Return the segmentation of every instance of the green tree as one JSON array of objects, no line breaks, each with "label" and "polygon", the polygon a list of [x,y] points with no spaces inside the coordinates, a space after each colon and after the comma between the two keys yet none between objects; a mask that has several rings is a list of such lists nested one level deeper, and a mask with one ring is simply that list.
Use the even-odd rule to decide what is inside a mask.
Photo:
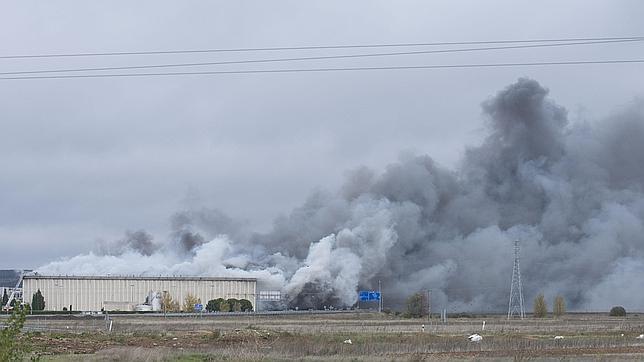
[{"label": "green tree", "polygon": [[609,313],[610,316],[626,316],[626,313],[625,309],[621,306],[616,306],[612,308],[611,309]]},{"label": "green tree", "polygon": [[533,313],[534,317],[541,318],[543,318],[547,316],[547,306],[544,295],[541,293],[535,298],[533,308]]},{"label": "green tree", "polygon": [[426,305],[426,298],[424,293],[418,292],[409,297],[406,302],[406,314],[410,317],[421,317],[426,315],[426,308],[423,307]]},{"label": "green tree", "polygon": [[226,301],[222,298],[218,298],[216,299],[210,300],[208,301],[206,306],[206,310],[210,312],[217,312],[221,311],[220,307],[222,306],[220,305]]},{"label": "green tree", "polygon": [[5,287],[2,299],[2,307],[4,307],[7,303],[9,299],[9,297],[7,293],[7,289]]},{"label": "green tree", "polygon": [[240,299],[239,301],[241,309],[241,311],[246,312],[252,312],[253,310],[253,306],[251,302],[249,300],[245,299]]},{"label": "green tree", "polygon": [[231,308],[227,301],[225,301],[220,304],[220,312],[230,312],[231,310]]},{"label": "green tree", "polygon": [[22,361],[25,355],[28,351],[28,346],[20,340],[20,335],[26,319],[26,310],[17,306],[13,311],[4,328],[0,333],[0,361]]},{"label": "green tree", "polygon": [[241,310],[241,306],[240,301],[234,298],[230,298],[226,300],[226,302],[230,307],[230,311],[235,312],[240,312]]},{"label": "green tree", "polygon": [[36,311],[40,311],[45,309],[45,300],[39,288],[36,293],[34,293],[32,297],[32,301],[31,305],[32,309]]},{"label": "green tree", "polygon": [[554,316],[559,317],[563,316],[565,314],[566,310],[565,301],[563,297],[564,296],[559,295],[554,299],[553,308],[553,312]]}]

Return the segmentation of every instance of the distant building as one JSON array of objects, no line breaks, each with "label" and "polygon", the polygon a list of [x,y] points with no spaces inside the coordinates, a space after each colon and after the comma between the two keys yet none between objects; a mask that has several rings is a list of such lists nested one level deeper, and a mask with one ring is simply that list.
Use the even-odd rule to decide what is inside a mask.
[{"label": "distant building", "polygon": [[168,292],[177,303],[183,304],[184,298],[189,294],[201,299],[204,306],[210,299],[223,298],[247,299],[256,307],[256,290],[257,280],[253,278],[199,277],[145,277],[123,276],[47,276],[35,274],[28,274],[23,277],[24,299],[30,301],[33,294],[40,290],[45,300],[45,310],[62,310],[71,306],[73,310],[84,311],[116,310],[125,311],[132,311],[145,302],[151,294],[157,294]]}]

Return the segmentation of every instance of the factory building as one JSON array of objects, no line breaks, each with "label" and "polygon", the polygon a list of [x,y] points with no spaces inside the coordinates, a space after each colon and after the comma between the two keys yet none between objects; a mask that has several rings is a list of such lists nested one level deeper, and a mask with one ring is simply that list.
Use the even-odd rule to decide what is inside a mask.
[{"label": "factory building", "polygon": [[155,303],[151,301],[155,296],[159,298],[164,292],[169,293],[173,300],[182,304],[188,294],[200,298],[204,306],[210,299],[224,298],[247,299],[256,307],[257,280],[253,278],[199,277],[146,277],[124,276],[47,276],[35,274],[24,275],[23,282],[23,294],[26,301],[30,301],[35,292],[40,289],[45,301],[45,310],[61,310],[71,308],[78,311],[128,311],[135,310],[146,303],[151,306]]}]

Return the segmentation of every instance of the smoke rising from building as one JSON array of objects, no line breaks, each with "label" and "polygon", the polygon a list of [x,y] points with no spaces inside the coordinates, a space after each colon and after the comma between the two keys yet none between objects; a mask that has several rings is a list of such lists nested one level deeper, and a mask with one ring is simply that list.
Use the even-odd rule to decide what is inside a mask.
[{"label": "smoke rising from building", "polygon": [[435,305],[448,304],[451,310],[504,310],[507,306],[512,263],[512,240],[521,239],[524,292],[528,303],[541,291],[550,299],[561,293],[573,309],[605,309],[618,303],[629,309],[644,310],[644,293],[640,287],[644,265],[644,111],[638,103],[600,123],[569,123],[566,110],[547,97],[548,91],[533,79],[520,79],[482,104],[488,134],[482,144],[468,148],[460,165],[454,171],[437,165],[429,156],[405,156],[381,172],[362,167],[350,172],[341,190],[316,192],[287,216],[276,219],[272,231],[256,234],[220,211],[205,208],[183,211],[174,216],[172,238],[164,244],[153,244],[146,233],[118,242],[116,252],[85,254],[44,265],[37,271],[48,274],[217,275],[259,278],[266,289],[282,289],[292,305],[305,307],[354,305],[359,288],[375,288],[380,279],[389,305],[400,305],[410,293],[431,288]]}]

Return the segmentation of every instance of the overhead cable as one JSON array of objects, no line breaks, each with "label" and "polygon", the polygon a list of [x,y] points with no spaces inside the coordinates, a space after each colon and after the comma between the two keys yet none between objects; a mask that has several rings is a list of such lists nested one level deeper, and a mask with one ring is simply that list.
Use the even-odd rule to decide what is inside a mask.
[{"label": "overhead cable", "polygon": [[213,75],[238,74],[256,74],[289,73],[351,71],[405,70],[438,69],[477,68],[519,67],[526,66],[551,66],[574,65],[611,64],[633,64],[644,63],[644,59],[617,59],[613,60],[564,61],[533,62],[501,63],[463,64],[422,65],[414,66],[396,66],[362,67],[324,68],[265,69],[263,70],[239,70],[217,71],[176,72],[142,73],[101,74],[61,75],[34,76],[18,77],[0,77],[0,80],[54,79],[97,78],[130,77],[176,76]]},{"label": "overhead cable", "polygon": [[508,43],[532,43],[555,42],[584,41],[629,40],[644,40],[644,36],[624,36],[622,37],[594,37],[562,38],[526,39],[510,39],[475,41],[468,41],[401,43],[364,44],[324,45],[302,46],[262,47],[236,48],[208,49],[161,50],[159,51],[129,51],[107,52],[65,53],[37,54],[28,54],[0,55],[0,59],[50,58],[69,57],[115,56],[144,55],[179,54],[202,53],[244,52],[275,51],[306,50],[337,49],[368,48],[405,47],[428,46],[463,45],[503,44]]},{"label": "overhead cable", "polygon": [[261,59],[240,60],[207,62],[161,64],[126,66],[100,67],[35,70],[0,72],[0,75],[36,74],[99,71],[126,70],[160,68],[190,67],[220,65],[262,63],[279,62],[300,61],[342,59],[364,58],[371,57],[395,56],[427,54],[468,52],[531,48],[556,47],[599,44],[633,42],[637,42],[644,41],[644,38],[640,39],[614,40],[591,41],[545,44],[536,44],[470,48],[429,50],[386,53],[376,53],[322,56]]}]

